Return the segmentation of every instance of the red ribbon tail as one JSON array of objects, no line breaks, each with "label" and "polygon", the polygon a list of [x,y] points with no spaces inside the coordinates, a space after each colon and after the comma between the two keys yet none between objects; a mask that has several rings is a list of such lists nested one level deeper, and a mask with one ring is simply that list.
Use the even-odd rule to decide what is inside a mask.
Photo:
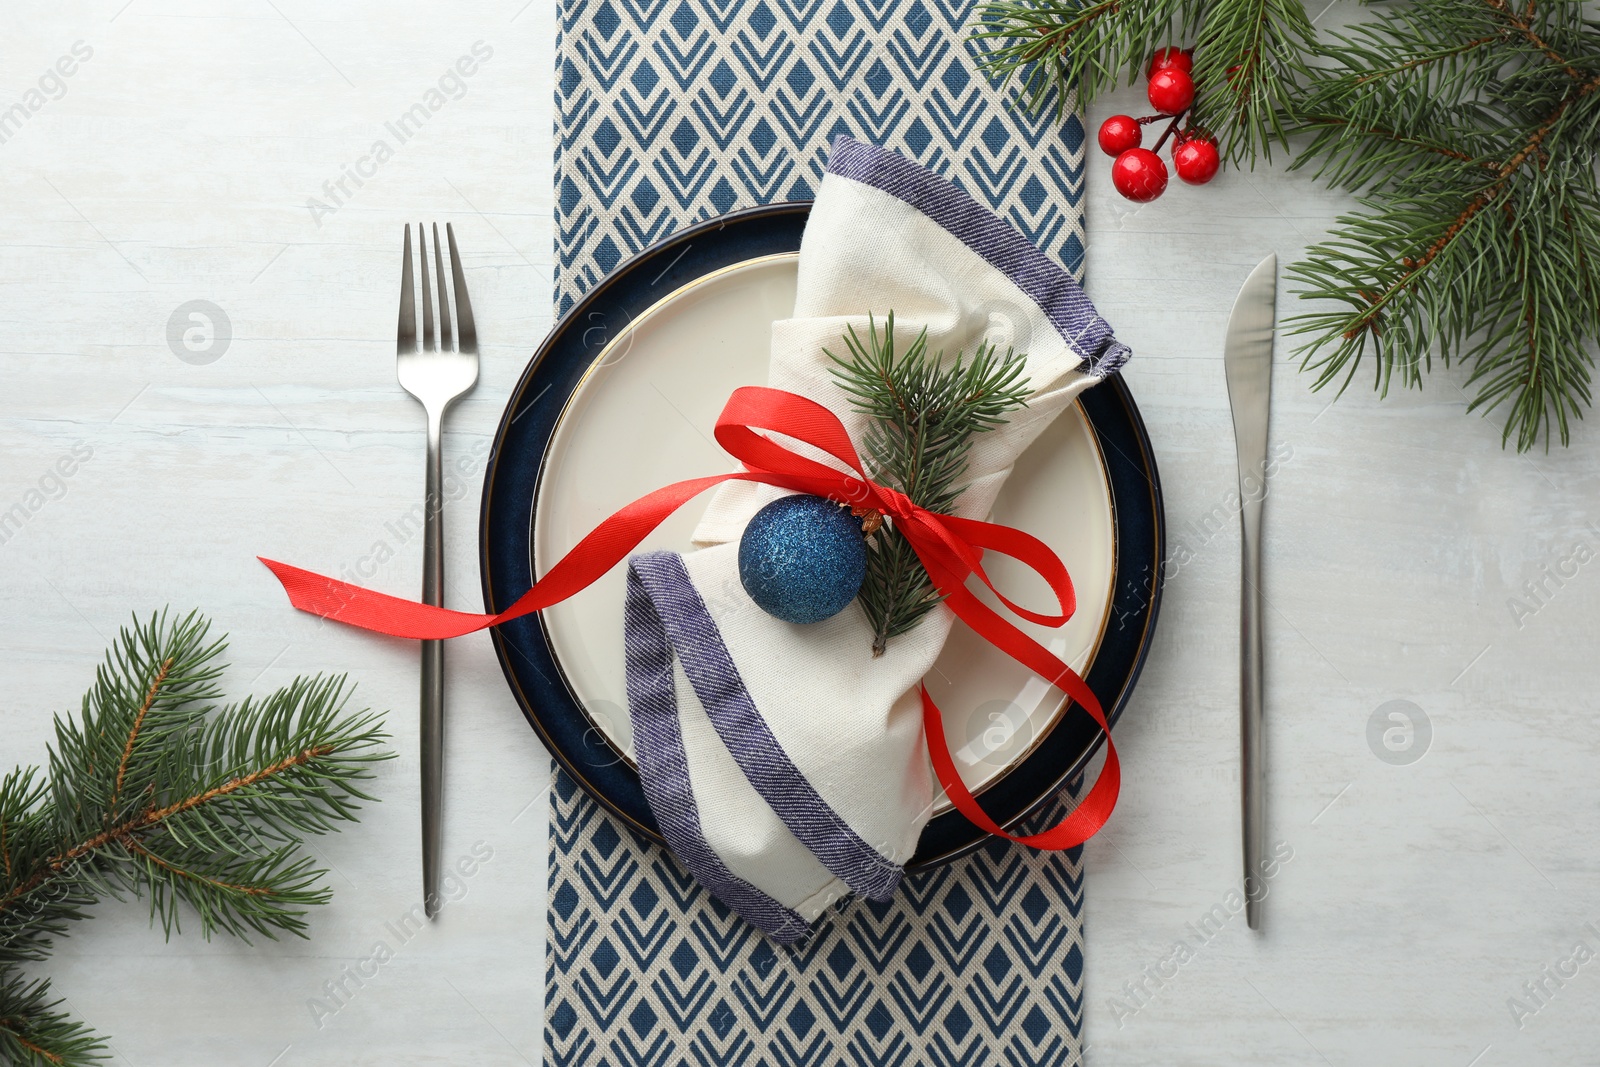
[{"label": "red ribbon tail", "polygon": [[499,616],[461,612],[422,604],[369,589],[263,557],[257,558],[277,576],[294,608],[339,622],[397,637],[412,639],[438,639],[460,636],[483,629],[499,620]]},{"label": "red ribbon tail", "polygon": [[[933,766],[946,794],[963,816],[986,832],[1041,850],[1065,850],[1081,845],[1103,828],[1115,806],[1120,789],[1120,767],[1114,745],[1097,701],[1085,709],[1106,731],[1107,754],[1105,764],[1087,796],[1056,825],[1040,833],[1020,836],[1008,833],[987,814],[964,784],[951,756],[943,727],[941,712],[924,686],[921,693],[925,733]],[[1085,686],[1084,693],[1094,699]]]}]

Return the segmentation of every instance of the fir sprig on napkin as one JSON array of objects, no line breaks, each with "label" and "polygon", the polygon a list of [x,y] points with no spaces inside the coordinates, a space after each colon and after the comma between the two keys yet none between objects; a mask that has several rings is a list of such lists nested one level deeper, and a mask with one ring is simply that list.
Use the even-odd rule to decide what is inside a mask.
[{"label": "fir sprig on napkin", "polygon": [[[917,505],[939,514],[952,511],[962,491],[972,436],[1004,424],[1008,414],[1024,405],[1029,394],[1023,376],[1025,357],[981,343],[968,361],[959,353],[950,361],[926,351],[926,329],[897,354],[892,310],[880,334],[872,316],[865,341],[850,327],[844,336],[845,358],[827,350],[838,385],[853,398],[853,408],[873,420],[861,443],[872,480],[904,492]],[[908,632],[942,599],[910,545],[889,521],[869,538],[867,569],[859,597],[874,629],[873,653],[882,654],[891,638]]]}]

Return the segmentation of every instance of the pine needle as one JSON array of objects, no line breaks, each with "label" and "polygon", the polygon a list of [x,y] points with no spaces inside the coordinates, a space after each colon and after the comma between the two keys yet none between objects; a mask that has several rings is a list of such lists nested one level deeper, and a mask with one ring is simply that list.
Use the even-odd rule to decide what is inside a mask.
[{"label": "pine needle", "polygon": [[374,762],[391,758],[374,715],[344,711],[352,689],[343,678],[300,678],[264,699],[219,707],[222,641],[208,639],[209,624],[196,613],[178,619],[163,613],[124,629],[100,668],[77,716],[58,716],[44,772],[21,766],[0,780],[0,1062],[73,1067],[103,1059],[103,1042],[50,999],[48,983],[25,981],[19,965],[46,959],[58,939],[100,899],[128,894],[148,899],[152,918],[169,938],[189,916],[206,937],[219,930],[239,937],[306,934],[305,910],[330,898],[322,870],[300,851],[305,835],[325,833],[356,818]]},{"label": "pine needle", "polygon": [[[972,436],[1004,424],[1009,413],[1025,404],[1029,393],[1023,375],[1025,357],[981,344],[968,361],[959,352],[950,362],[926,352],[926,328],[901,352],[897,353],[892,310],[880,335],[872,316],[865,341],[850,327],[844,336],[845,357],[827,351],[837,383],[852,399],[852,407],[873,420],[861,443],[872,480],[899,490],[923,508],[944,514],[952,510],[961,495]],[[874,630],[873,654],[882,654],[891,638],[908,632],[942,600],[911,546],[890,519],[869,539],[867,569],[859,597]]]},{"label": "pine needle", "polygon": [[1278,143],[1296,148],[1295,164],[1357,194],[1357,205],[1288,272],[1300,297],[1341,306],[1291,317],[1283,325],[1304,340],[1299,354],[1316,387],[1346,388],[1364,365],[1380,395],[1395,385],[1418,387],[1434,364],[1467,366],[1468,410],[1503,415],[1502,443],[1523,450],[1570,440],[1571,423],[1591,405],[1593,367],[1600,328],[1600,26],[1581,0],[1422,0],[1373,6],[1368,21],[1318,38],[1300,0],[995,0],[981,7],[974,33],[981,62],[992,75],[1016,80],[1026,106],[1066,106],[1076,85],[1087,99],[1120,83],[1137,81],[1155,48],[1192,41],[1197,97],[1190,124],[1215,136],[1234,164],[1267,156]]},{"label": "pine needle", "polygon": [[1308,140],[1295,166],[1315,166],[1320,177],[1358,192],[1359,210],[1339,218],[1333,231],[1289,271],[1301,297],[1344,305],[1288,319],[1291,332],[1309,338],[1299,351],[1318,388],[1335,383],[1342,392],[1365,362],[1381,395],[1393,384],[1418,387],[1435,359],[1468,366],[1469,411],[1504,413],[1503,442],[1525,451],[1554,436],[1567,445],[1572,422],[1591,404],[1594,345],[1600,334],[1600,186],[1595,169],[1600,143],[1600,33],[1572,0],[1510,6],[1503,0],[1416,0],[1332,38],[1291,119]]},{"label": "pine needle", "polygon": [[992,76],[1016,83],[1022,104],[1033,111],[1052,101],[1058,117],[1081,96],[1086,101],[1121,84],[1141,81],[1153,51],[1176,42],[1192,41],[1196,100],[1189,125],[1217,136],[1221,150],[1234,162],[1269,155],[1272,144],[1286,139],[1281,114],[1304,70],[1314,34],[1301,0],[993,0],[980,6],[972,34],[982,67]]}]

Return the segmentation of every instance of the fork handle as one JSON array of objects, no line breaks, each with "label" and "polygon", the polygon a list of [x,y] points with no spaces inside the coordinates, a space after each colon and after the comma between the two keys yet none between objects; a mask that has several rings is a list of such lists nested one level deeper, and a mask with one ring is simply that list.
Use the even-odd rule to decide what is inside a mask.
[{"label": "fork handle", "polygon": [[[440,862],[442,847],[443,725],[444,695],[444,641],[422,641],[421,646],[421,692],[420,696],[422,844],[425,913],[431,920],[439,910]],[[442,414],[429,410],[428,421],[423,543],[423,603],[442,607],[443,567],[442,523]]]}]

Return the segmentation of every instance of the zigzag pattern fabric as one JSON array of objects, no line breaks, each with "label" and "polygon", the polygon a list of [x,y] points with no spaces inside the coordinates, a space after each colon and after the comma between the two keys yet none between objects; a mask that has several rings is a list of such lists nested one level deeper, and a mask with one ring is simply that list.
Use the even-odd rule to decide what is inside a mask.
[{"label": "zigzag pattern fabric", "polygon": [[[998,840],[952,865],[909,875],[888,904],[852,899],[818,922],[814,935],[795,947],[778,947],[708,894],[665,850],[635,835],[558,770],[550,813],[545,1062],[556,1067],[818,1067],[847,1064],[863,1067],[1052,1067],[1081,1064],[1083,871],[1081,852],[1037,853]],[[966,28],[973,4],[962,0],[563,0],[557,59],[557,312],[565,313],[584,291],[630,255],[691,222],[757,203],[812,197],[834,136],[845,134],[904,153],[959,184],[1081,277],[1085,234],[1081,207],[1085,138],[1076,102],[1032,116],[1010,106],[1007,93],[978,74]],[[1038,829],[1061,818],[1065,797],[1037,816]]]},{"label": "zigzag pattern fabric", "polygon": [[564,0],[557,60],[556,241],[558,315],[626,257],[684,226],[743,206],[813,198],[833,139],[841,133],[894,150],[944,176],[999,214],[1081,279],[1084,246],[1082,200],[1085,134],[1075,98],[1057,119],[1053,102],[1033,115],[1012,105],[1010,94],[978,73],[967,31],[972,0],[637,0]]},{"label": "zigzag pattern fabric", "polygon": [[[559,770],[551,794],[544,1063],[557,1067],[1074,1067],[1082,1063],[1083,961],[1083,870],[1081,848],[1060,854],[1024,849],[998,838],[957,863],[909,874],[888,904],[852,898],[817,923],[813,936],[795,946],[779,947],[709,894],[666,851],[626,829]],[[1058,821],[1069,805],[1063,798],[1029,821],[1029,833]]]}]

